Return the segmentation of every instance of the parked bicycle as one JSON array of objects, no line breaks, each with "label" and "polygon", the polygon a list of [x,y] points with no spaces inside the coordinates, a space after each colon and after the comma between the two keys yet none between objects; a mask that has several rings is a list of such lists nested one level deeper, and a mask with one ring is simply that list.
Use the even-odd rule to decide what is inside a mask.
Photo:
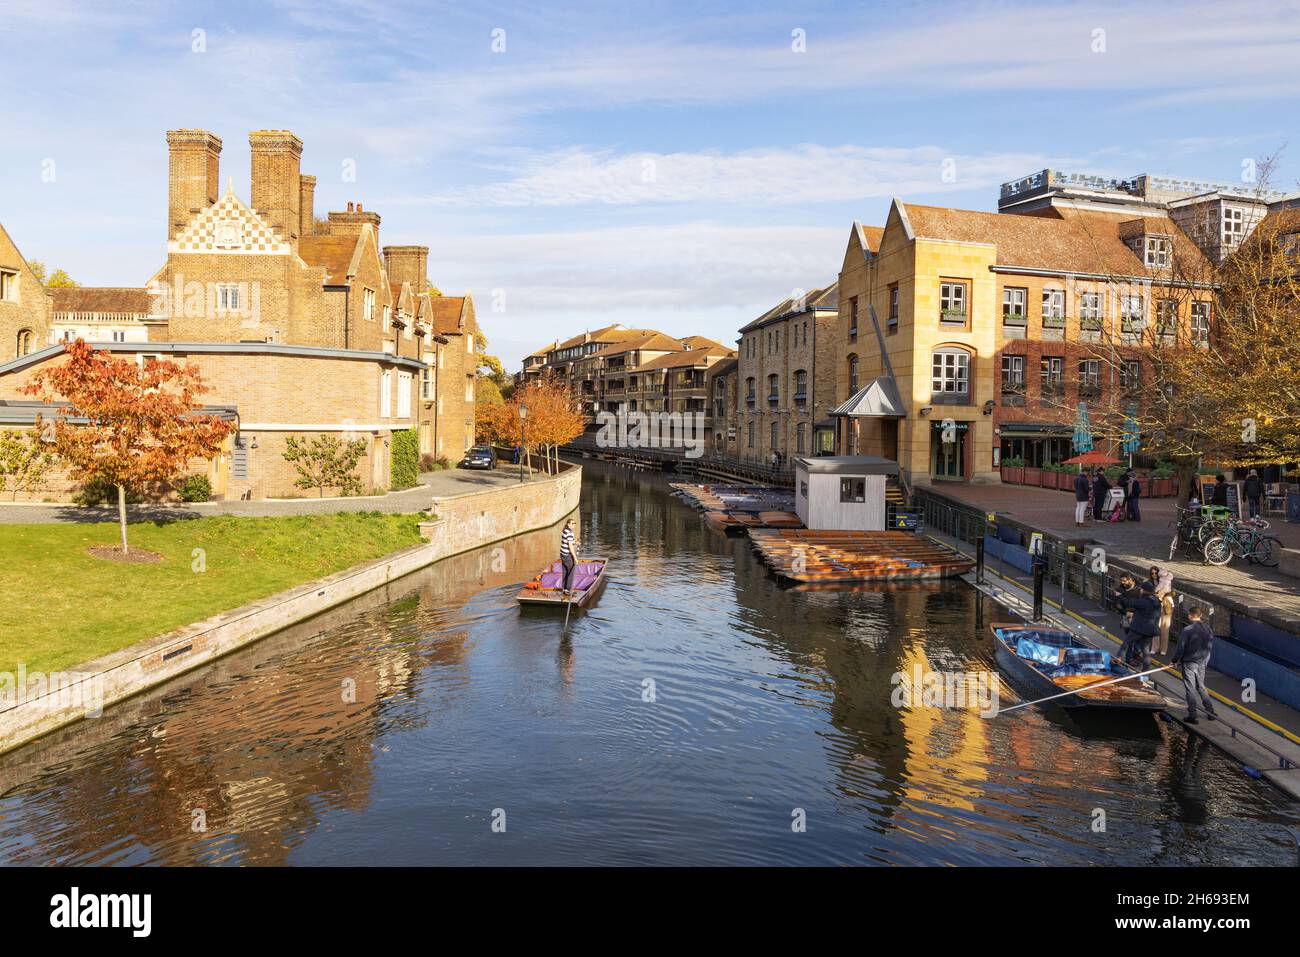
[{"label": "parked bicycle", "polygon": [[1229,523],[1224,531],[1209,538],[1203,547],[1205,561],[1217,566],[1226,565],[1234,556],[1246,558],[1250,562],[1269,567],[1277,567],[1282,543],[1278,536],[1264,533],[1269,524],[1260,518],[1252,521],[1236,521]]}]

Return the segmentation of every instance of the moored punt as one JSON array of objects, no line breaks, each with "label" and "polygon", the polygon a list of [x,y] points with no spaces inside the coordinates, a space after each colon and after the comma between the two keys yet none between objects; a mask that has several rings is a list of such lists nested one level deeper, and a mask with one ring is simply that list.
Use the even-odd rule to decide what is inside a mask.
[{"label": "moored punt", "polygon": [[794,511],[793,490],[761,486],[718,484],[700,484],[672,483],[670,487],[675,495],[700,510],[740,511],[755,513],[763,511]]},{"label": "moored punt", "polygon": [[777,575],[803,583],[853,583],[933,579],[959,575],[971,570],[973,562],[942,546],[909,533],[894,531],[815,531],[804,528],[750,529],[751,541],[762,558]]},{"label": "moored punt", "polygon": [[608,560],[603,558],[585,558],[576,563],[572,583],[574,592],[567,598],[563,589],[563,568],[561,562],[555,561],[532,580],[526,583],[516,596],[519,603],[525,606],[563,608],[567,605],[585,607],[594,597],[605,582]]},{"label": "moored punt", "polygon": [[[1037,698],[1047,698],[1067,692],[1078,692],[1054,699],[1063,707],[1151,711],[1160,710],[1167,706],[1164,698],[1153,686],[1142,685],[1133,670],[1106,652],[1093,648],[1065,630],[1018,623],[994,623],[989,626],[995,638],[995,659],[1003,670]],[[1133,676],[1131,681],[1114,681],[1125,676]],[[1095,688],[1089,686],[1112,682]]]}]

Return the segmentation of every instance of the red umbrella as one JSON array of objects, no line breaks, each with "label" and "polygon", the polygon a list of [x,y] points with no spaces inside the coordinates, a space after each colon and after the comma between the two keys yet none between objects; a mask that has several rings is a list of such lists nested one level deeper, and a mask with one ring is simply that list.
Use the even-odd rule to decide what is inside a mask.
[{"label": "red umbrella", "polygon": [[1103,452],[1097,451],[1089,451],[1065,460],[1062,464],[1095,465],[1120,464],[1122,460],[1110,456]]}]

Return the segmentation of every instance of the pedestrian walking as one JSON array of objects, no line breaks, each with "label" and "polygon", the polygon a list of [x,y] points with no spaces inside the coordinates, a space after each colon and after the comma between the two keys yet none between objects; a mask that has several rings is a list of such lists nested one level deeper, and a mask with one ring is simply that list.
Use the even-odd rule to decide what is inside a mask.
[{"label": "pedestrian walking", "polygon": [[562,532],[560,548],[560,556],[563,572],[563,588],[566,595],[571,594],[573,577],[576,566],[576,557],[577,541],[574,529],[574,521],[570,518],[566,523]]},{"label": "pedestrian walking", "polygon": [[1103,521],[1105,517],[1104,510],[1107,495],[1111,487],[1102,468],[1097,468],[1093,484],[1093,516],[1096,521]]},{"label": "pedestrian walking", "polygon": [[1188,613],[1189,624],[1180,632],[1179,640],[1171,661],[1181,667],[1189,724],[1197,724],[1197,700],[1201,702],[1209,720],[1216,720],[1217,714],[1213,702],[1205,687],[1205,672],[1212,653],[1213,633],[1203,621],[1201,608],[1193,606]]},{"label": "pedestrian walking", "polygon": [[1090,484],[1086,474],[1081,470],[1076,476],[1074,480],[1075,506],[1075,527],[1080,527],[1084,525],[1088,507],[1090,488]]},{"label": "pedestrian walking", "polygon": [[[1159,633],[1159,622],[1161,603],[1155,596],[1155,586],[1148,580],[1141,584],[1136,597],[1125,598],[1125,604],[1133,611],[1125,640],[1121,646],[1119,653],[1122,661],[1129,664],[1133,658],[1140,658],[1141,666],[1138,670],[1145,671],[1151,668],[1150,649],[1152,641]],[[1149,679],[1143,678],[1143,683],[1147,683]]]},{"label": "pedestrian walking", "polygon": [[1125,493],[1126,519],[1137,522],[1141,520],[1139,504],[1139,500],[1141,493],[1141,484],[1135,470],[1130,469],[1126,475]]},{"label": "pedestrian walking", "polygon": [[1159,622],[1159,633],[1152,642],[1151,653],[1162,655],[1168,654],[1168,642],[1174,607],[1173,588],[1173,574],[1166,569],[1152,566],[1149,572],[1149,579],[1154,585],[1156,598],[1161,602],[1161,612]]},{"label": "pedestrian walking", "polygon": [[1254,519],[1260,516],[1262,499],[1264,492],[1264,484],[1255,469],[1250,469],[1244,483],[1244,494],[1247,501],[1249,518]]},{"label": "pedestrian walking", "polygon": [[1139,592],[1135,577],[1126,572],[1120,575],[1118,587],[1112,595],[1116,603],[1116,609],[1121,615],[1121,635],[1124,643],[1128,642],[1129,626],[1132,615],[1132,610],[1129,605],[1130,600],[1137,599]]}]

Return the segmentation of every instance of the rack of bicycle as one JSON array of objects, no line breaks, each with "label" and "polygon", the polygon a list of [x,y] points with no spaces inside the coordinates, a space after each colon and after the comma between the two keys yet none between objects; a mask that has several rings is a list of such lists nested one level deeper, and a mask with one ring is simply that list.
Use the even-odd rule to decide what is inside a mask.
[{"label": "rack of bicycle", "polygon": [[1218,566],[1226,565],[1234,558],[1243,558],[1251,563],[1269,567],[1278,566],[1283,543],[1279,537],[1268,533],[1269,522],[1262,518],[1241,519],[1233,517],[1226,508],[1219,506],[1179,508],[1176,534],[1170,545],[1170,560],[1179,554]]}]

